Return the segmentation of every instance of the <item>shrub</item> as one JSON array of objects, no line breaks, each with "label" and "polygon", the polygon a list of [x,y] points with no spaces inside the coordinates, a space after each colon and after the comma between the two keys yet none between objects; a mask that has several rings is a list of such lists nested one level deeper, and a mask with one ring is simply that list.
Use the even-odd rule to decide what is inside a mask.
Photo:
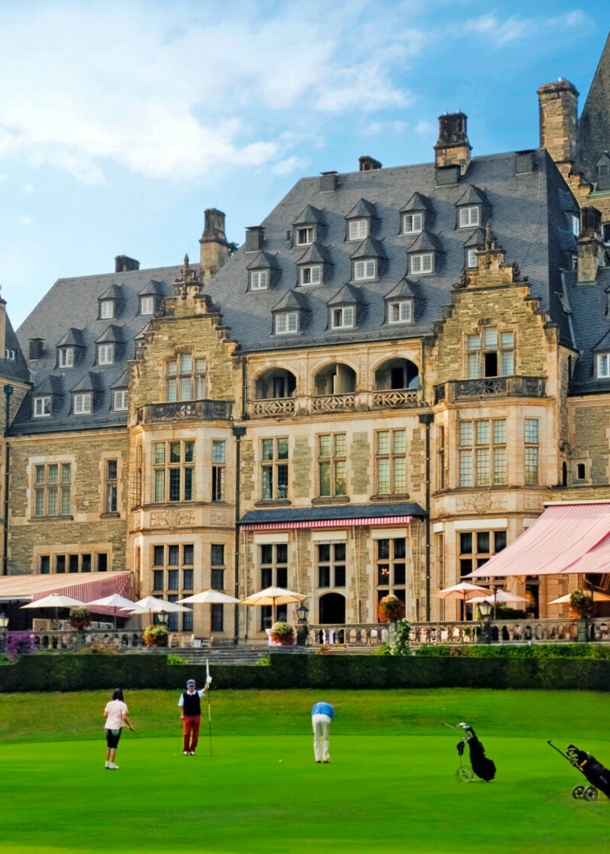
[{"label": "shrub", "polygon": [[570,609],[577,618],[590,618],[594,616],[595,612],[595,604],[591,596],[590,596],[581,590],[576,590],[571,593],[570,598]]},{"label": "shrub", "polygon": [[373,650],[372,655],[377,656],[387,656],[391,655],[391,650],[389,645],[385,643],[377,645]]},{"label": "shrub", "polygon": [[527,619],[527,611],[516,609],[504,604],[497,604],[496,619],[500,620],[517,619]]},{"label": "shrub", "polygon": [[118,655],[119,653],[114,649],[106,647],[96,647],[92,646],[90,647],[86,647],[78,651],[76,654],[81,655]]},{"label": "shrub", "polygon": [[174,653],[169,653],[166,660],[168,665],[186,665],[190,663],[185,659],[179,655]]},{"label": "shrub", "polygon": [[278,621],[272,627],[270,636],[273,641],[282,645],[293,645],[295,641],[295,629],[290,623],[286,622]]},{"label": "shrub", "polygon": [[31,654],[36,652],[36,647],[35,636],[30,630],[25,631],[13,631],[7,633],[5,645],[5,652],[10,662],[15,662],[24,654]]},{"label": "shrub", "polygon": [[410,638],[411,626],[407,620],[401,619],[396,624],[394,639],[390,647],[390,654],[394,656],[407,656],[411,655],[410,644]]},{"label": "shrub", "polygon": [[254,662],[253,666],[260,667],[266,667],[270,666],[271,663],[269,655],[265,657],[260,659]]},{"label": "shrub", "polygon": [[380,622],[389,622],[394,623],[404,618],[405,614],[405,607],[404,602],[396,596],[392,595],[384,596],[379,602],[378,607],[378,618]]},{"label": "shrub", "polygon": [[144,632],[143,639],[146,644],[151,647],[166,647],[168,644],[168,631],[163,625],[149,625]]},{"label": "shrub", "polygon": [[71,610],[68,621],[72,628],[81,632],[91,624],[90,614],[86,607],[78,607]]}]

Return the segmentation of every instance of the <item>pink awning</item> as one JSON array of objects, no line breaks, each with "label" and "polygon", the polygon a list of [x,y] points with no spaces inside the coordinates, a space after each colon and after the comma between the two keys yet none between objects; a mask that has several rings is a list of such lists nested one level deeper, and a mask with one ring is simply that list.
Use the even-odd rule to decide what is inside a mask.
[{"label": "pink awning", "polygon": [[[117,593],[130,598],[132,583],[132,573],[127,571],[99,572],[95,573],[16,575],[0,577],[0,601],[30,601],[40,599],[52,593],[63,594],[84,602],[102,598],[113,593]],[[97,613],[114,614],[114,609],[97,606],[90,609]]]},{"label": "pink awning", "polygon": [[610,502],[583,502],[565,503],[548,506],[536,522],[513,543],[472,573],[469,577],[528,576],[605,572],[610,571]]}]

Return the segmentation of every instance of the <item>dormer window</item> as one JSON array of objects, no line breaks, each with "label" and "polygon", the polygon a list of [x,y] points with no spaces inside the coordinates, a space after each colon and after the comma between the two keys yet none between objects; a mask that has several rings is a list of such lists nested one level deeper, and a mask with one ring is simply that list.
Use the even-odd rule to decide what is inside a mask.
[{"label": "dormer window", "polygon": [[475,268],[478,266],[477,257],[477,249],[467,249],[466,254],[466,267],[471,268]]},{"label": "dormer window", "polygon": [[388,324],[394,324],[409,323],[413,322],[413,300],[396,300],[388,303]]},{"label": "dormer window", "polygon": [[86,414],[90,414],[92,411],[92,395],[91,391],[86,393],[82,393],[74,394],[73,399],[73,410],[75,415]]},{"label": "dormer window", "polygon": [[409,263],[410,273],[414,275],[420,275],[429,274],[434,272],[434,253],[423,253],[411,254],[409,258]]},{"label": "dormer window", "polygon": [[47,417],[51,415],[51,396],[40,396],[34,398],[33,405],[33,417],[37,418],[40,417]]},{"label": "dormer window", "polygon": [[368,236],[369,230],[369,223],[368,219],[358,219],[349,221],[348,229],[349,241],[357,240],[363,240]]},{"label": "dormer window", "polygon": [[5,351],[5,359],[7,359],[11,361],[15,361],[16,359],[16,350],[12,348],[6,346]]},{"label": "dormer window", "polygon": [[312,285],[318,285],[322,283],[322,265],[312,265],[310,266],[302,266],[299,270],[299,284],[303,286]]},{"label": "dormer window", "polygon": [[472,206],[460,207],[459,212],[459,228],[468,228],[478,226],[480,223],[480,206],[476,205]]},{"label": "dormer window", "polygon": [[403,228],[402,230],[404,234],[411,234],[420,233],[423,231],[424,219],[423,213],[409,213],[403,215]]},{"label": "dormer window", "polygon": [[250,271],[250,291],[266,290],[269,285],[269,270]]},{"label": "dormer window", "polygon": [[372,280],[377,277],[377,259],[366,259],[368,260],[356,261],[353,262],[353,276],[355,281]]},{"label": "dormer window", "polygon": [[114,358],[115,353],[114,348],[114,344],[99,344],[97,352],[98,360],[98,364],[102,365],[106,365],[113,364],[115,359]]},{"label": "dormer window", "polygon": [[596,374],[597,378],[610,378],[610,353],[603,353],[597,355],[596,364]]},{"label": "dormer window", "polygon": [[309,245],[313,243],[315,238],[315,230],[313,226],[308,226],[306,227],[298,227],[296,230],[296,245],[301,246]]},{"label": "dormer window", "polygon": [[343,306],[331,309],[331,326],[333,329],[352,328],[355,326],[355,306]]},{"label": "dormer window", "polygon": [[127,390],[115,390],[113,393],[113,411],[124,411],[128,409],[128,394]]},{"label": "dormer window", "polygon": [[279,312],[275,314],[275,334],[286,334],[297,333],[299,330],[299,312],[295,311],[290,312]]},{"label": "dormer window", "polygon": [[140,296],[140,309],[139,313],[143,316],[151,316],[154,314],[155,306],[155,300],[154,296]]},{"label": "dormer window", "polygon": [[100,300],[100,319],[110,319],[114,318],[115,312],[115,301],[110,299],[106,300]]},{"label": "dormer window", "polygon": [[59,348],[59,368],[70,368],[74,366],[74,348],[71,347]]},{"label": "dormer window", "polygon": [[580,220],[577,215],[571,214],[570,217],[570,229],[573,235],[577,238],[580,236]]}]

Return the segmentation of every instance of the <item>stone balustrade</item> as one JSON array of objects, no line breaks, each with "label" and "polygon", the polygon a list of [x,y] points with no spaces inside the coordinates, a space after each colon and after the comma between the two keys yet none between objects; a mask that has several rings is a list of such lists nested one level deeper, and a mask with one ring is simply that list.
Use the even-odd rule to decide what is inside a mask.
[{"label": "stone balustrade", "polygon": [[480,399],[491,396],[526,397],[543,398],[546,393],[546,379],[541,377],[513,376],[485,378],[451,381],[435,386],[434,393],[435,404],[443,401],[452,402],[460,400]]},{"label": "stone balustrade", "polygon": [[355,411],[364,411],[376,409],[391,409],[414,408],[420,406],[422,401],[421,391],[417,389],[388,389],[340,394],[324,395],[316,395],[304,397],[270,398],[251,401],[248,405],[248,412],[251,418],[281,417],[286,415],[306,416],[310,414]]}]

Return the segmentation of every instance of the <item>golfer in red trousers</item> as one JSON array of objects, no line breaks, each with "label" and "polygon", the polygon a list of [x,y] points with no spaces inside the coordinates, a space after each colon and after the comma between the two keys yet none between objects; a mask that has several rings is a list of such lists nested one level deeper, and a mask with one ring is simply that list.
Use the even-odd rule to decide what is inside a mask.
[{"label": "golfer in red trousers", "polygon": [[204,688],[200,690],[196,690],[196,681],[190,678],[186,683],[187,689],[180,697],[178,704],[181,710],[181,718],[183,722],[183,752],[185,756],[189,755],[194,756],[197,748],[200,727],[201,707],[201,699],[204,695],[211,681],[211,677],[209,677]]}]

